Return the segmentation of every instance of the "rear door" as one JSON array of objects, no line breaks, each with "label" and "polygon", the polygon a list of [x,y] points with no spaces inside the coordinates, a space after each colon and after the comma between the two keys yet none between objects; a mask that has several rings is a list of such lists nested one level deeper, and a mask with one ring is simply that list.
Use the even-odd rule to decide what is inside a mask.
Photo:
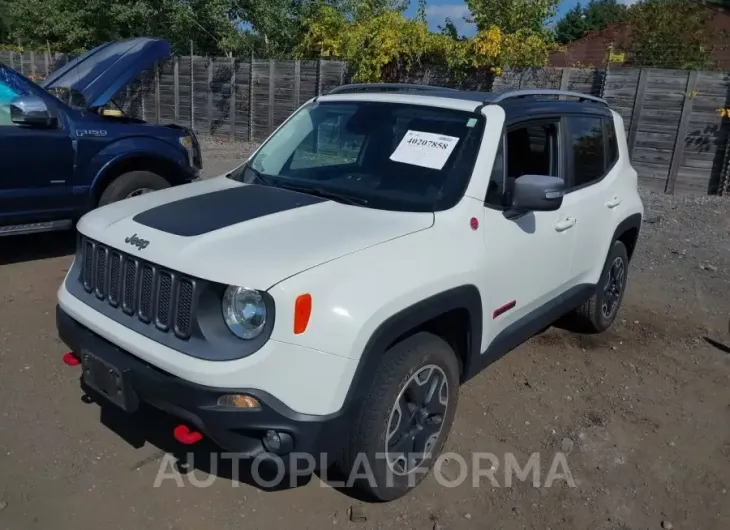
[{"label": "rear door", "polygon": [[568,179],[568,189],[564,200],[576,222],[577,244],[572,263],[571,275],[576,283],[593,284],[598,280],[616,224],[615,218],[620,208],[622,200],[618,193],[618,151],[613,120],[595,115],[574,115],[566,117],[566,136]]},{"label": "rear door", "polygon": [[12,100],[21,95],[32,95],[25,85],[26,81],[4,67],[0,72],[0,223],[7,224],[29,222],[38,218],[56,218],[69,214],[73,207],[72,181],[74,158],[72,142],[68,131],[64,128],[60,119],[58,127],[50,129],[22,126],[11,122],[9,105]]}]

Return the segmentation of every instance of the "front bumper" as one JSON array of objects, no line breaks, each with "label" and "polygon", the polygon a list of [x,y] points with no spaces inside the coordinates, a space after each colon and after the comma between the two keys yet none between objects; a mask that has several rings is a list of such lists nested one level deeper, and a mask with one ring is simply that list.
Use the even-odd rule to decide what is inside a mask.
[{"label": "front bumper", "polygon": [[358,361],[303,347],[270,339],[255,354],[231,361],[213,361],[195,358],[131,329],[129,322],[119,322],[103,314],[69,292],[66,286],[71,279],[67,278],[58,290],[58,304],[65,313],[85,328],[141,361],[185,381],[207,387],[234,390],[244,388],[254,388],[275,397],[289,409],[305,415],[326,416],[336,413],[342,409],[345,397],[352,383]]},{"label": "front bumper", "polygon": [[[74,319],[58,306],[56,310],[57,325],[60,338],[73,351],[79,353],[87,351],[120,371],[125,379],[125,387],[131,391],[137,402],[146,403],[173,416],[194,427],[227,451],[238,453],[244,457],[254,457],[267,451],[261,442],[267,430],[272,430],[290,435],[293,443],[288,452],[312,454],[317,462],[322,454],[335,455],[341,446],[343,433],[347,433],[346,414],[342,413],[326,416],[312,415],[297,413],[269,394],[256,389],[213,388],[189,382],[156,368],[116,346],[93,332]],[[255,397],[262,406],[256,410],[237,410],[217,406],[219,396],[232,393],[241,393]],[[86,387],[82,377],[81,386],[84,391],[98,398],[98,394]],[[104,406],[116,407],[111,402],[107,405],[102,397],[99,402]]]}]

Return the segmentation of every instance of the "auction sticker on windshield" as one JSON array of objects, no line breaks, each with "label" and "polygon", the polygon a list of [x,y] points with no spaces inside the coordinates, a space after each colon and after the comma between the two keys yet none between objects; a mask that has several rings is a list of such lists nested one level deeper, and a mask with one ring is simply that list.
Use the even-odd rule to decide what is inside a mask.
[{"label": "auction sticker on windshield", "polygon": [[392,161],[404,163],[438,170],[442,169],[459,140],[459,137],[448,136],[425,132],[408,130],[395,150],[390,157]]}]

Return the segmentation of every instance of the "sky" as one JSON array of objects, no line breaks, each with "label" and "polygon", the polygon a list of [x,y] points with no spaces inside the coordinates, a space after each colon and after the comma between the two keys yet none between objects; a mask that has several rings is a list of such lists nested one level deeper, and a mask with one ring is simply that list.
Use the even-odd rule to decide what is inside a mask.
[{"label": "sky", "polygon": [[[432,30],[436,30],[440,24],[442,26],[446,18],[451,18],[459,31],[463,34],[469,36],[473,35],[475,30],[473,26],[464,22],[463,17],[469,16],[469,11],[464,0],[428,0],[426,5],[427,19]],[[558,9],[557,18],[559,18],[578,3],[578,0],[561,0]],[[408,15],[415,15],[417,7],[417,2],[412,2],[407,12]],[[636,0],[619,0],[619,2],[629,4],[633,3]]]}]

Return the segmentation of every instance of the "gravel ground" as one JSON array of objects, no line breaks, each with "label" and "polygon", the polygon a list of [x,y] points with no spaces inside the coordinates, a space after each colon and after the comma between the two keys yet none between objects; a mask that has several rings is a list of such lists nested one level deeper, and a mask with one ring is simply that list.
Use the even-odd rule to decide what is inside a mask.
[{"label": "gravel ground", "polygon": [[[0,529],[27,530],[143,529],[326,528],[456,528],[727,529],[730,524],[730,334],[730,199],[713,197],[669,197],[642,191],[647,213],[622,309],[614,329],[598,336],[582,336],[553,328],[529,341],[462,388],[458,413],[446,450],[457,452],[470,464],[473,452],[491,452],[499,458],[494,484],[485,476],[474,488],[471,478],[456,488],[445,488],[431,475],[411,496],[385,505],[366,504],[314,477],[307,485],[273,492],[231,481],[222,470],[209,487],[195,487],[208,475],[197,468],[179,485],[172,479],[153,487],[165,453],[172,450],[169,419],[160,416],[144,417],[146,443],[133,446],[121,436],[128,421],[100,415],[98,405],[82,403],[76,372],[59,363],[64,348],[57,338],[53,314],[56,290],[70,264],[74,238],[56,235],[2,240],[0,248],[0,482]],[[251,150],[251,145],[206,145],[206,175],[226,172]],[[523,467],[534,452],[540,455],[538,487],[516,479],[508,488],[503,456],[510,452]],[[547,488],[547,478],[557,453],[564,453],[575,487],[559,479]],[[458,477],[458,458],[443,467],[446,478]],[[197,454],[194,467],[206,469],[203,459],[210,447]]]},{"label": "gravel ground", "polygon": [[225,173],[243,162],[256,148],[257,144],[245,142],[232,142],[209,137],[204,137],[200,139],[201,146],[205,154],[203,168],[203,175],[206,177],[212,177]]}]

